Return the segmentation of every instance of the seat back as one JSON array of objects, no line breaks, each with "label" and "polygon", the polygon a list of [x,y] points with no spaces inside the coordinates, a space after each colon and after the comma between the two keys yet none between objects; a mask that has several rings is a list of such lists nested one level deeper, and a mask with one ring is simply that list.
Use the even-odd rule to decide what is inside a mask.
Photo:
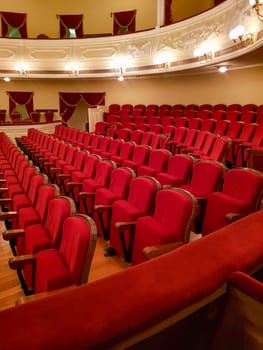
[{"label": "seat back", "polygon": [[215,128],[216,124],[216,120],[212,119],[205,119],[207,120],[203,120],[200,130],[203,131],[213,132]]},{"label": "seat back", "polygon": [[223,110],[214,110],[212,113],[212,114],[211,118],[217,120],[217,121],[226,119],[226,112]]},{"label": "seat back", "polygon": [[104,160],[97,162],[96,167],[94,180],[97,184],[101,186],[101,187],[106,186],[109,184],[111,173],[114,167],[116,167],[115,163],[109,160]]},{"label": "seat back", "polygon": [[[129,193],[127,201],[135,207],[138,208],[143,215],[150,215],[153,211],[154,203],[156,194],[160,189],[160,183],[155,179],[151,177],[145,176],[139,177],[131,180]],[[141,195],[143,192],[143,196]]]},{"label": "seat back", "polygon": [[39,199],[38,196],[39,190],[42,185],[46,185],[48,182],[48,176],[45,174],[40,174],[32,176],[30,183],[30,187],[27,195],[28,199],[29,199],[34,207]]},{"label": "seat back", "polygon": [[247,203],[247,210],[251,211],[259,209],[260,201],[262,197],[263,189],[263,177],[262,173],[256,170],[248,168],[237,168],[228,170],[224,177],[223,192],[228,195],[234,197]]},{"label": "seat back", "polygon": [[135,146],[133,151],[132,160],[133,162],[139,165],[146,164],[148,160],[151,150],[149,146],[145,145],[138,145],[136,146]]},{"label": "seat back", "polygon": [[220,137],[216,139],[210,152],[208,156],[209,158],[217,161],[224,162],[226,157],[227,153],[231,146],[231,141],[229,138],[225,137]]},{"label": "seat back", "polygon": [[65,264],[67,266],[70,278],[70,284],[80,285],[87,282],[91,264],[95,249],[96,244],[97,230],[94,221],[88,216],[81,214],[75,214],[74,216],[70,216],[66,218],[63,224],[61,242],[59,248],[59,252],[62,257]]},{"label": "seat back", "polygon": [[39,188],[35,209],[38,214],[41,223],[44,223],[46,219],[48,206],[49,201],[54,198],[59,196],[60,192],[59,188],[57,185],[53,184],[44,184]]},{"label": "seat back", "polygon": [[225,135],[226,136],[232,139],[233,138],[238,138],[241,132],[244,125],[244,122],[238,121],[233,121],[229,126],[229,127]]},{"label": "seat back", "polygon": [[217,120],[216,126],[214,132],[216,135],[220,135],[221,136],[226,134],[230,124],[230,121],[226,120],[219,120],[218,122]]},{"label": "seat back", "polygon": [[149,131],[145,131],[143,135],[142,134],[141,145],[150,145],[152,137],[154,134],[153,132]]},{"label": "seat back", "polygon": [[[126,167],[121,167],[112,170],[109,187],[109,191],[110,191],[115,194],[118,199],[125,198],[128,196],[129,186],[131,180],[136,176],[135,172],[131,169]],[[95,201],[96,203],[96,199],[95,197]]]},{"label": "seat back", "polygon": [[187,183],[191,177],[193,164],[193,159],[191,156],[185,155],[181,154],[183,155],[174,155],[169,158],[168,165],[168,174],[184,179],[184,183]]},{"label": "seat back", "polygon": [[59,197],[51,199],[48,204],[47,214],[46,219],[44,226],[46,231],[49,236],[50,240],[50,245],[53,247],[58,247],[60,243],[62,230],[62,226],[64,222],[67,217],[76,213],[76,207],[74,202],[71,198],[63,196],[59,196]]},{"label": "seat back", "polygon": [[141,144],[142,137],[144,133],[144,131],[139,129],[133,131],[132,130],[130,139],[133,143],[134,142],[137,144]]},{"label": "seat back", "polygon": [[85,176],[89,178],[89,177],[93,177],[95,173],[96,165],[101,159],[98,155],[92,155],[87,154],[84,159],[84,163],[83,166],[82,171],[85,175]]}]

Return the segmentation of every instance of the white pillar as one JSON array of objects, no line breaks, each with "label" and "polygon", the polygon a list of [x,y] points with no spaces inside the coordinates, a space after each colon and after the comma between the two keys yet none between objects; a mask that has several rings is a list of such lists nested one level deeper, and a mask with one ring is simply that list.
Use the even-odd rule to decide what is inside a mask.
[{"label": "white pillar", "polygon": [[157,26],[158,28],[163,25],[165,24],[165,0],[157,0]]}]

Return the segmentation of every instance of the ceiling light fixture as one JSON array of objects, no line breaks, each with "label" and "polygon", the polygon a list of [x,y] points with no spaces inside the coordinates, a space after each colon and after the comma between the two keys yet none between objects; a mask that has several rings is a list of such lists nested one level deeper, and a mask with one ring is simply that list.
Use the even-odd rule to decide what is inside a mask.
[{"label": "ceiling light fixture", "polygon": [[219,68],[218,66],[218,71],[221,73],[225,73],[228,69],[228,67],[226,66],[220,66]]},{"label": "ceiling light fixture", "polygon": [[2,79],[6,82],[10,82],[11,80],[9,77],[5,77]]},{"label": "ceiling light fixture", "polygon": [[263,0],[249,0],[249,2],[250,6],[251,6],[255,9],[257,16],[260,21],[263,21],[263,12],[260,11],[263,4]]}]

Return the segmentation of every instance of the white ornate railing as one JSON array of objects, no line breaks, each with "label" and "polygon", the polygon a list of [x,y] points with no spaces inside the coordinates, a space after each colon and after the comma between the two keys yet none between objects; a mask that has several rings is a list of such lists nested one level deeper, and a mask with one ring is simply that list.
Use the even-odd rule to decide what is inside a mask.
[{"label": "white ornate railing", "polygon": [[[118,75],[121,67],[125,75],[132,76],[182,70],[209,64],[217,64],[248,52],[262,45],[263,41],[263,23],[259,21],[247,0],[227,0],[220,5],[199,15],[168,26],[146,31],[121,36],[75,39],[49,39],[45,40],[35,39],[0,39],[0,76],[6,76],[67,78],[72,76],[87,77],[113,77]],[[244,26],[246,37],[242,43],[239,39],[234,43],[229,37],[229,31],[240,24]],[[201,49],[202,57],[194,57],[194,49]],[[28,67],[18,72],[15,68],[19,64]],[[65,70],[67,65],[70,71]]]}]

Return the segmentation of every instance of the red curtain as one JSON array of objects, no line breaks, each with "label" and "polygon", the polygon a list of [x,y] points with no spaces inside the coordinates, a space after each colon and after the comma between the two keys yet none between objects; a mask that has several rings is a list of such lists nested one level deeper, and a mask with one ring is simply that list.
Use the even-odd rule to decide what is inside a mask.
[{"label": "red curtain", "polygon": [[97,107],[97,105],[105,105],[105,92],[99,93],[94,93],[88,92],[90,93],[81,92],[83,93],[73,92],[61,92],[59,93],[60,103],[60,115],[63,121],[66,122],[70,119],[73,114],[76,107],[81,100],[83,100],[88,106],[89,107]]},{"label": "red curtain", "polygon": [[214,0],[214,4],[215,6],[220,4],[221,3],[225,1],[226,0]]},{"label": "red curtain", "polygon": [[9,113],[13,112],[15,109],[17,104],[21,105],[25,105],[26,108],[29,115],[33,110],[33,92],[25,92],[11,91],[7,91],[7,93],[9,96]]},{"label": "red curtain", "polygon": [[132,11],[117,12],[113,13],[113,35],[118,35],[130,33],[134,33],[135,31],[136,10],[130,10]]},{"label": "red curtain", "polygon": [[12,26],[13,28],[18,29],[20,33],[22,38],[27,38],[27,28],[26,24],[27,14],[23,13],[3,12],[1,12],[2,35],[2,37],[8,37],[8,26]]},{"label": "red curtain", "polygon": [[165,23],[163,24],[168,25],[172,23],[173,23],[172,17],[172,13],[171,8],[172,0],[165,0]]},{"label": "red curtain", "polygon": [[65,38],[66,33],[67,29],[75,29],[76,33],[76,35],[78,38],[83,37],[83,15],[58,15],[60,22],[60,38]]}]

